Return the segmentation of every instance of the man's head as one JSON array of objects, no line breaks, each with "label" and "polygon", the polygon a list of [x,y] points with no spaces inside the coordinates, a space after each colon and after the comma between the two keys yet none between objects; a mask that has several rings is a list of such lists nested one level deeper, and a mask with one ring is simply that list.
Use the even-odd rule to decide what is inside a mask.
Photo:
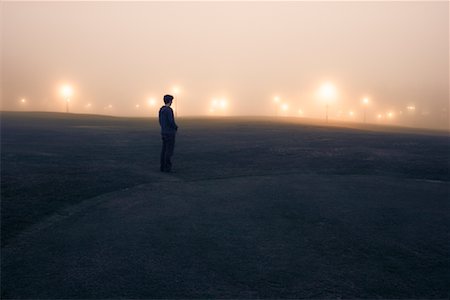
[{"label": "man's head", "polygon": [[174,98],[172,95],[164,95],[163,99],[165,104],[168,105],[170,105],[172,102]]}]

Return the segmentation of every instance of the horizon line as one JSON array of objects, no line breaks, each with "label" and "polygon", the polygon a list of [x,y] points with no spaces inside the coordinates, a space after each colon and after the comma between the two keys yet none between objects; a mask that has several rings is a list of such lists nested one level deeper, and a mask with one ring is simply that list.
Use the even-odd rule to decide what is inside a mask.
[{"label": "horizon line", "polygon": [[[449,136],[450,134],[450,127],[446,128],[418,127],[413,127],[401,125],[389,124],[365,123],[353,121],[347,121],[332,119],[327,122],[319,118],[310,118],[290,116],[253,115],[216,116],[198,115],[179,116],[176,120],[185,119],[240,119],[245,118],[252,119],[271,119],[283,121],[296,120],[303,124],[308,124],[331,127],[338,127],[354,129],[376,131],[373,127],[384,128],[388,128],[394,130],[404,131],[421,134],[429,133],[442,134]],[[157,119],[157,116],[144,116],[122,115],[116,115],[68,112],[70,113],[51,111],[24,111],[4,110],[0,110],[0,114],[7,113],[32,114],[49,114],[73,116],[91,116],[104,117],[121,118],[144,119]]]}]

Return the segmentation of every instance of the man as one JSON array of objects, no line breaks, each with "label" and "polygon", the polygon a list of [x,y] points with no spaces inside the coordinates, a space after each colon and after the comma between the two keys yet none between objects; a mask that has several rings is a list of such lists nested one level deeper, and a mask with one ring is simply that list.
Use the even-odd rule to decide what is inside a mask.
[{"label": "man", "polygon": [[178,127],[175,122],[172,108],[170,107],[174,98],[172,95],[165,95],[163,98],[165,105],[160,108],[159,113],[159,121],[161,128],[162,143],[162,147],[160,163],[160,172],[171,172],[172,167],[171,158],[173,154],[175,142],[175,137]]}]

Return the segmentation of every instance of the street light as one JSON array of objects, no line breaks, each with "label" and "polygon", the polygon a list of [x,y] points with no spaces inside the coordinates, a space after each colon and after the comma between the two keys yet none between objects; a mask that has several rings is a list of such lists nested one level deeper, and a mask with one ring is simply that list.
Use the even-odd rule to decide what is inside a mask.
[{"label": "street light", "polygon": [[331,101],[335,99],[336,95],[336,90],[333,84],[329,83],[323,83],[319,90],[319,96],[325,101],[326,105],[326,121],[328,124],[328,108]]},{"label": "street light", "polygon": [[366,109],[369,103],[369,99],[367,97],[362,100],[362,101],[364,108],[364,123],[366,123]]},{"label": "street light", "polygon": [[178,102],[180,101],[179,96],[180,92],[180,88],[178,86],[174,86],[172,89],[173,94],[178,97],[175,98],[177,98],[175,102],[175,115],[178,116]]},{"label": "street light", "polygon": [[73,94],[73,90],[71,86],[67,85],[66,85],[61,88],[61,93],[65,99],[66,103],[66,113],[69,113],[69,106],[70,98]]},{"label": "street light", "polygon": [[23,108],[24,108],[28,105],[26,105],[27,103],[25,102],[27,102],[25,98],[21,98],[19,102],[20,102],[20,106]]},{"label": "street light", "polygon": [[227,101],[225,99],[221,99],[219,104],[222,109],[225,109],[227,106]]},{"label": "street light", "polygon": [[411,116],[411,126],[414,126],[415,120],[414,121],[415,117],[414,116],[416,108],[414,105],[409,105],[408,107],[407,105],[407,110]]},{"label": "street light", "polygon": [[211,101],[209,112],[212,113],[220,113],[225,114],[228,106],[228,101],[226,98],[216,99],[218,98],[213,98]]},{"label": "street light", "polygon": [[150,98],[148,101],[148,105],[152,107],[154,107],[156,104],[156,100],[154,98]]}]

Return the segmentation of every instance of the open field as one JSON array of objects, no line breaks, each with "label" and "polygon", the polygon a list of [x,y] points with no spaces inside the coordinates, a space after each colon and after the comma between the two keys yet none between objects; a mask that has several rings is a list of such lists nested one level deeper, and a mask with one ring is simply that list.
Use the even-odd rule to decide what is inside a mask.
[{"label": "open field", "polygon": [[326,124],[290,119],[240,118],[207,119],[195,118],[180,119],[174,159],[174,174],[159,173],[160,135],[156,119],[44,113],[22,113],[2,112],[1,117],[1,186],[2,298],[338,298],[449,298],[450,258],[449,234],[450,140],[448,133],[352,124]]}]

